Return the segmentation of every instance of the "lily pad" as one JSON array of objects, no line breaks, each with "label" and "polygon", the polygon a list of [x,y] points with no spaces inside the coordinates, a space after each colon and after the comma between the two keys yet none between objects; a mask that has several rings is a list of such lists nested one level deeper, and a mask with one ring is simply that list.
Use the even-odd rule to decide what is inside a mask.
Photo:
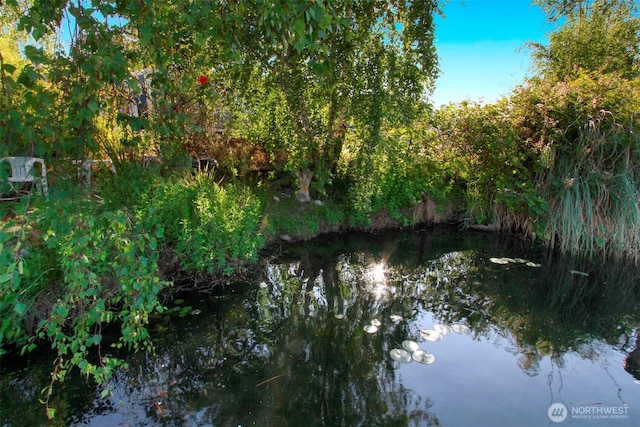
[{"label": "lily pad", "polygon": [[443,338],[441,333],[433,329],[425,329],[420,331],[421,336],[426,340],[429,341],[439,341]]},{"label": "lily pad", "polygon": [[453,332],[452,327],[446,324],[437,324],[432,328],[437,332],[438,332],[442,335],[447,335],[452,333]]},{"label": "lily pad", "polygon": [[471,334],[471,330],[468,326],[461,324],[455,324],[451,325],[452,330],[457,333],[463,335],[467,335]]},{"label": "lily pad", "polygon": [[370,334],[376,333],[378,331],[378,327],[370,324],[363,327],[364,331]]},{"label": "lily pad", "polygon": [[398,322],[403,320],[403,317],[398,315],[390,315],[390,320],[394,322]]},{"label": "lily pad", "polygon": [[406,350],[412,352],[418,349],[419,347],[418,343],[414,341],[410,340],[404,340],[402,343],[402,347]]},{"label": "lily pad", "polygon": [[377,319],[374,319],[370,321],[370,324],[376,327],[377,327],[381,326],[381,322]]},{"label": "lily pad", "polygon": [[412,360],[412,356],[410,352],[404,349],[401,349],[395,348],[389,351],[392,359],[399,362],[403,363],[407,363],[411,361]]},{"label": "lily pad", "polygon": [[432,354],[427,352],[427,351],[419,349],[419,350],[414,351],[411,356],[416,362],[427,365],[435,362],[435,356]]}]

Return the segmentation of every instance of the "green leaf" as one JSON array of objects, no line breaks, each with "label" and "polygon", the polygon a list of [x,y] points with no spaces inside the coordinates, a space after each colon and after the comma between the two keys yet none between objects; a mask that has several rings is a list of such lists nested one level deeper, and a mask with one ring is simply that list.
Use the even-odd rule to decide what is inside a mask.
[{"label": "green leaf", "polygon": [[91,112],[95,114],[99,107],[99,105],[97,101],[96,100],[92,100],[88,102],[88,107],[91,111]]},{"label": "green leaf", "polygon": [[68,314],[68,308],[65,306],[64,306],[61,305],[57,307],[55,311],[60,317],[66,318]]},{"label": "green leaf", "polygon": [[332,16],[330,15],[324,15],[321,20],[319,24],[319,27],[323,30],[327,29],[331,24],[332,20]]},{"label": "green leaf", "polygon": [[146,45],[147,44],[151,41],[152,37],[152,27],[149,25],[145,24],[141,24],[139,28],[140,36],[140,40],[142,45]]},{"label": "green leaf", "polygon": [[13,109],[8,111],[8,116],[11,120],[8,120],[9,128],[13,131],[18,131],[22,129],[22,120],[20,112],[16,110]]},{"label": "green leaf", "polygon": [[27,307],[26,304],[22,303],[23,302],[19,302],[15,305],[14,310],[19,316],[23,316],[25,312]]},{"label": "green leaf", "polygon": [[39,48],[34,47],[36,46],[31,45],[27,45],[24,49],[24,53],[26,57],[36,65],[41,63],[44,62],[44,56],[43,49]]},{"label": "green leaf", "polygon": [[101,344],[100,343],[102,339],[102,335],[100,334],[95,334],[87,340],[87,345],[89,346],[97,344]]},{"label": "green leaf", "polygon": [[1,275],[0,276],[0,284],[3,283],[10,281],[12,277],[12,273],[6,273]]},{"label": "green leaf", "polygon": [[294,47],[298,53],[302,52],[304,49],[306,45],[306,42],[304,41],[297,41],[294,45]]},{"label": "green leaf", "polygon": [[321,22],[323,18],[324,14],[324,8],[318,5],[315,5],[309,9],[308,10],[308,14],[310,18],[317,22]]},{"label": "green leaf", "polygon": [[2,64],[2,68],[6,73],[11,74],[12,74],[15,72],[16,68],[15,66],[11,64],[4,63]]},{"label": "green leaf", "polygon": [[296,35],[296,36],[301,37],[305,34],[305,24],[304,20],[300,19],[294,21],[293,26],[294,31]]}]

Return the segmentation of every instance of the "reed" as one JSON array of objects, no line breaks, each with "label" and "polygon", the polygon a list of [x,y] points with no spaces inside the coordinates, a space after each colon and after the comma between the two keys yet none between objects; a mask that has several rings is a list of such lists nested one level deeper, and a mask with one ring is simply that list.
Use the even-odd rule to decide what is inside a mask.
[{"label": "reed", "polygon": [[595,255],[629,257],[636,262],[640,261],[640,147],[640,140],[633,118],[622,124],[616,123],[609,114],[603,113],[600,117],[591,120],[581,128],[576,141],[569,147],[556,148],[555,163],[548,174],[545,186],[550,209],[547,230],[551,245],[565,253],[578,254],[591,258]]}]

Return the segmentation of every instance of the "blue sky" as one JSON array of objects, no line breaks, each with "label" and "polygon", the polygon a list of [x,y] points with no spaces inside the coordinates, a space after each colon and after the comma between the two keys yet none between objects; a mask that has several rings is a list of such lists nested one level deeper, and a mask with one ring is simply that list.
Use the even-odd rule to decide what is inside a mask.
[{"label": "blue sky", "polygon": [[490,103],[509,93],[531,70],[530,50],[522,48],[526,41],[546,42],[546,36],[553,28],[546,20],[545,14],[538,6],[532,5],[530,0],[449,0],[444,9],[445,18],[436,17],[436,45],[440,61],[441,75],[436,82],[436,88],[431,99],[436,107],[451,102],[458,102],[466,99]]}]

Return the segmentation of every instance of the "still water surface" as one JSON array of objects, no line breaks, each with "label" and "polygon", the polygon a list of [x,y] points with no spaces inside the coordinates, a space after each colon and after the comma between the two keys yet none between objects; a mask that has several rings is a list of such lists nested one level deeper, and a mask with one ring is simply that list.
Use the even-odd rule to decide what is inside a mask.
[{"label": "still water surface", "polygon": [[[264,260],[264,268],[252,283],[239,284],[219,295],[193,295],[179,305],[193,309],[174,310],[150,326],[157,352],[128,356],[129,368],[118,371],[110,385],[113,395],[104,401],[99,398],[102,388],[85,384],[81,377],[57,388],[54,404],[59,411],[55,421],[47,422],[39,400],[51,365],[45,354],[25,364],[4,361],[0,384],[0,421],[5,426],[48,425],[131,426],[551,426],[640,426],[639,273],[628,266],[607,264],[589,265],[533,249],[523,240],[439,229],[389,234],[344,236],[284,247]],[[432,356],[433,363],[400,362],[391,357],[409,340]],[[452,325],[459,333],[432,334],[435,325]],[[364,331],[372,322],[379,325],[374,333]]]}]

